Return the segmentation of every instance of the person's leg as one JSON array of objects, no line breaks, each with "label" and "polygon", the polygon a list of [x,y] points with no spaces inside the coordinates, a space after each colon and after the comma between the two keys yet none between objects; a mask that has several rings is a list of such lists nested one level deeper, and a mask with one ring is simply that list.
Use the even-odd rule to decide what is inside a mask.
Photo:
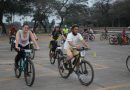
[{"label": "person's leg", "polygon": [[[17,51],[17,55],[15,57],[15,67],[18,67],[18,62],[21,58],[21,52],[16,49],[15,50]],[[23,46],[19,45],[17,46],[21,48]]]},{"label": "person's leg", "polygon": [[67,56],[66,60],[69,61],[73,58],[73,54],[71,50],[72,49],[67,48],[69,49],[65,49],[65,51],[67,55]]}]

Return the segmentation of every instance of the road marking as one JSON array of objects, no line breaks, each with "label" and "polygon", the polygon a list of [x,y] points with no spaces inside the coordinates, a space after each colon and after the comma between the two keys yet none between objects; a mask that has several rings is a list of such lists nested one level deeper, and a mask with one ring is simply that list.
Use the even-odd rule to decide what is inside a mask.
[{"label": "road marking", "polygon": [[105,69],[110,68],[106,66],[101,64],[94,64],[95,68],[94,66],[94,69]]},{"label": "road marking", "polygon": [[130,83],[126,83],[124,84],[120,84],[112,86],[111,86],[104,88],[99,88],[95,90],[109,90],[121,88],[128,87],[130,87]]}]

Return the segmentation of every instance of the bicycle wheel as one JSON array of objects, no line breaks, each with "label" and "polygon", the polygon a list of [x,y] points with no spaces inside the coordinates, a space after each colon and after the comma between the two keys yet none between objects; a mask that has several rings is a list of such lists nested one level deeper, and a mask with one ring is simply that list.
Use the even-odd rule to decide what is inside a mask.
[{"label": "bicycle wheel", "polygon": [[113,42],[113,37],[110,37],[109,40],[109,44],[111,45],[115,44]]},{"label": "bicycle wheel", "polygon": [[34,59],[35,55],[35,50],[32,44],[31,48],[32,52],[31,53],[31,59]]},{"label": "bicycle wheel", "polygon": [[78,78],[81,83],[82,84],[86,86],[90,85],[93,81],[94,77],[94,71],[92,66],[88,61],[82,60],[79,66],[79,71],[77,75],[78,75]]},{"label": "bicycle wheel", "polygon": [[35,78],[35,70],[33,62],[29,59],[26,61],[24,73],[25,81],[27,86],[32,86],[34,82]]},{"label": "bicycle wheel", "polygon": [[53,64],[55,63],[55,58],[56,60],[54,52],[50,49],[49,54],[50,59],[50,63]]},{"label": "bicycle wheel", "polygon": [[96,40],[95,39],[95,36],[93,35],[91,35],[89,39],[92,41]]},{"label": "bicycle wheel", "polygon": [[22,69],[21,65],[22,67],[21,63],[22,65],[21,61],[23,60],[19,60],[18,64],[19,66],[20,67],[16,68],[14,63],[14,67],[15,75],[16,78],[20,78],[22,72],[21,67]]},{"label": "bicycle wheel", "polygon": [[65,63],[65,57],[61,57],[59,60],[59,65],[58,66],[59,72],[62,78],[68,78],[70,74],[69,69],[67,69],[66,70],[65,65],[64,61]]},{"label": "bicycle wheel", "polygon": [[59,62],[61,57],[63,56],[63,52],[60,50],[59,50],[56,52],[58,65],[59,67]]},{"label": "bicycle wheel", "polygon": [[130,71],[130,56],[128,56],[126,60],[126,66],[129,71]]}]

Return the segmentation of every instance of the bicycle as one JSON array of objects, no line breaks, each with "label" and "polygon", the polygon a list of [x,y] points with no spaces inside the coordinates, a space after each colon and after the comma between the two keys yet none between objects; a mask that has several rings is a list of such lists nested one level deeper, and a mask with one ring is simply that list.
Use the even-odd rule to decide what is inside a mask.
[{"label": "bicycle", "polygon": [[102,41],[103,40],[108,40],[108,34],[105,34],[103,31],[100,36],[100,40]]},{"label": "bicycle", "polygon": [[23,54],[22,58],[18,61],[18,67],[15,67],[14,69],[16,78],[20,78],[20,77],[22,73],[23,72],[24,72],[24,76],[25,80],[27,86],[32,86],[34,82],[35,78],[35,70],[33,62],[31,60],[31,55],[30,57],[31,53],[31,50],[29,49],[24,49],[20,50],[21,54],[22,52]]},{"label": "bicycle", "polygon": [[[74,71],[78,77],[79,80],[81,84],[86,86],[90,85],[93,81],[94,77],[94,71],[92,65],[90,64],[91,63],[85,60],[85,55],[87,54],[84,52],[90,49],[83,47],[80,49],[75,49],[79,51],[79,54],[75,56],[74,57],[68,64],[67,67],[65,63],[66,57],[65,53],[62,57],[59,58],[59,64],[58,66],[59,72],[62,78],[66,78],[65,79],[69,77],[71,73],[72,74]],[[82,79],[86,78],[86,80],[84,80]]]},{"label": "bicycle", "polygon": [[[56,45],[56,49],[54,51],[53,49],[55,48],[51,48],[49,52],[50,62],[51,64],[55,64],[55,61],[60,59],[58,58],[63,55],[62,48],[61,46],[64,42],[62,41],[59,42],[61,45]],[[58,42],[59,41],[55,41],[57,44]],[[59,61],[58,62],[59,64]]]},{"label": "bicycle", "polygon": [[14,41],[15,43],[15,36],[14,35],[10,37],[10,43],[11,47],[10,45],[10,50],[12,51],[15,45]]}]

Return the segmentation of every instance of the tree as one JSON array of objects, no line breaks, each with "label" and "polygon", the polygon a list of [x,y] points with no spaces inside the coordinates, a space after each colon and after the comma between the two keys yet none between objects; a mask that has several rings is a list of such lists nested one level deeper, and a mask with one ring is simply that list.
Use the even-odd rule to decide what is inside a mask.
[{"label": "tree", "polygon": [[[74,18],[72,21],[73,16],[74,17],[75,17],[73,9],[74,10],[76,11],[74,12],[78,12],[81,16],[81,12],[82,11],[78,10],[80,6],[80,10],[82,8],[83,10],[84,8],[81,7],[87,6],[87,1],[89,0],[60,0],[62,1],[58,0],[57,0],[55,4],[54,5],[55,10],[57,11],[57,15],[59,16],[61,20],[60,24],[60,28],[63,24],[65,24],[65,21],[67,23],[71,23],[71,25],[73,21],[74,22],[73,20],[75,20]],[[65,10],[61,10],[64,8],[65,8]],[[87,14],[86,12],[85,14]],[[70,19],[71,19],[70,21],[69,19]],[[64,21],[64,23],[62,22]],[[75,9],[76,8],[78,9]],[[86,7],[85,9],[86,10]]]},{"label": "tree", "polygon": [[30,3],[34,0],[0,0],[0,24],[2,27],[2,33],[5,34],[6,33],[6,29],[4,24],[2,20],[3,20],[4,13],[5,14],[17,14],[15,13],[20,14],[24,14],[29,12],[30,11],[31,11],[30,7]]},{"label": "tree", "polygon": [[49,19],[48,21],[49,16],[52,12],[52,8],[53,10],[52,5],[52,3],[56,0],[36,0],[35,3],[35,8],[36,10],[34,12],[34,20],[33,18],[34,22],[34,32],[39,25],[43,26],[45,32],[47,32],[47,27],[49,27]]}]

